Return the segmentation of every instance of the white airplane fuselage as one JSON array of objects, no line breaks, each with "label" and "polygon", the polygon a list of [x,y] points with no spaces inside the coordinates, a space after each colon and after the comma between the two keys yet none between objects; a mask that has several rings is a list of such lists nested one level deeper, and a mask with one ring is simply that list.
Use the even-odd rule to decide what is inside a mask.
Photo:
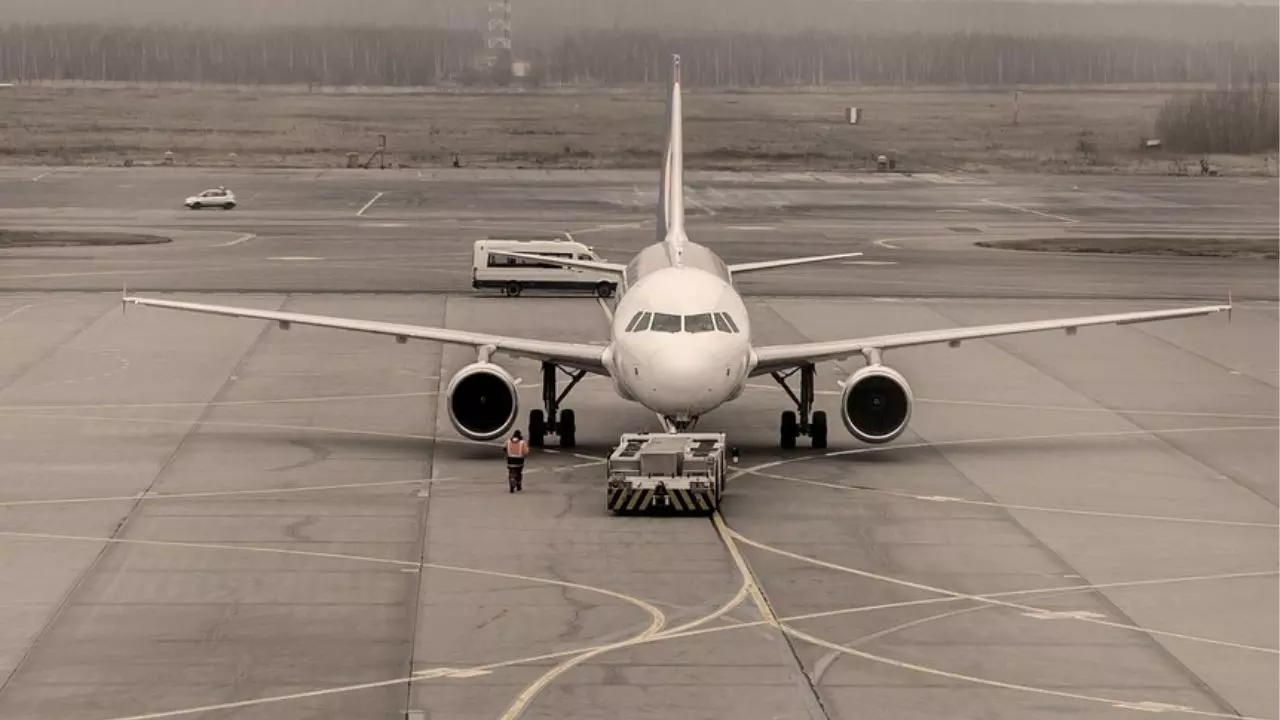
[{"label": "white airplane fuselage", "polygon": [[[707,247],[684,240],[679,267],[672,262],[669,245],[661,243],[648,246],[632,260],[621,283],[611,326],[611,343],[605,358],[619,396],[637,403],[671,422],[682,426],[738,397],[743,392],[752,363],[750,322],[744,302],[736,290],[726,264]],[[738,332],[708,331],[693,333],[681,326],[674,332],[651,329],[631,333],[626,329],[639,312],[661,313],[681,318],[706,313],[727,312]]]}]

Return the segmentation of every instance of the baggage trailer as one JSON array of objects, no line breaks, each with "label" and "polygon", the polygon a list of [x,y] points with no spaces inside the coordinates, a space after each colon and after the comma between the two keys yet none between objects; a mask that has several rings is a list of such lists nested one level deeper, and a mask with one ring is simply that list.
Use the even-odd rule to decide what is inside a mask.
[{"label": "baggage trailer", "polygon": [[615,514],[629,514],[661,509],[684,513],[711,514],[718,508],[725,484],[726,468],[726,436],[722,433],[629,433],[624,435],[607,460],[607,508]]}]

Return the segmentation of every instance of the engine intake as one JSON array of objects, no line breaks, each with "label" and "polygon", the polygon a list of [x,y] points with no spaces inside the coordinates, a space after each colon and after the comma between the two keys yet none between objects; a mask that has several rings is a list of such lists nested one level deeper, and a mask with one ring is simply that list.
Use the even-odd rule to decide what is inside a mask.
[{"label": "engine intake", "polygon": [[866,366],[852,374],[845,384],[841,400],[841,416],[846,429],[858,440],[873,444],[886,443],[896,438],[905,430],[912,412],[913,395],[904,377],[896,371],[881,365]]},{"label": "engine intake", "polygon": [[519,404],[515,381],[507,371],[495,364],[478,362],[465,367],[453,376],[446,389],[446,402],[450,420],[456,430],[467,439],[484,442],[503,436],[515,423],[518,416]]}]

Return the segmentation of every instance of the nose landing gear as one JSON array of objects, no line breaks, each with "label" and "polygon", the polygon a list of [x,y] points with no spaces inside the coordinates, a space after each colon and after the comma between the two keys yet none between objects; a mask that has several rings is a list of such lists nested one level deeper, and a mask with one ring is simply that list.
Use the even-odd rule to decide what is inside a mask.
[{"label": "nose landing gear", "polygon": [[669,416],[663,416],[660,419],[665,431],[670,434],[678,433],[691,432],[696,428],[699,417],[673,419]]},{"label": "nose landing gear", "polygon": [[[773,378],[796,403],[797,411],[782,411],[780,426],[780,446],[785,449],[795,448],[797,438],[802,435],[809,435],[812,448],[822,449],[827,447],[827,416],[825,411],[813,411],[816,368],[814,364],[809,363],[785,373],[777,372],[770,373]],[[798,397],[787,384],[787,379],[796,372],[800,372],[800,393]]]}]

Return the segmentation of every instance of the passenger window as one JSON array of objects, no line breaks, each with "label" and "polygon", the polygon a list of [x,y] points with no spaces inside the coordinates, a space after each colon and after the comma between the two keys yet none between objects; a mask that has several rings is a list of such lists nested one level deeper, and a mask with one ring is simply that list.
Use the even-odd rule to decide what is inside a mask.
[{"label": "passenger window", "polygon": [[726,313],[722,313],[724,319],[730,328],[733,333],[739,333],[740,330],[729,313],[725,312]]},{"label": "passenger window", "polygon": [[724,318],[723,313],[715,313],[714,318],[717,330],[726,333],[732,333],[732,331],[728,325]]},{"label": "passenger window", "polygon": [[692,333],[714,332],[716,328],[711,313],[702,313],[693,315],[685,316],[685,331]]},{"label": "passenger window", "polygon": [[676,333],[681,332],[682,324],[682,316],[662,313],[653,313],[651,330],[657,332]]}]

